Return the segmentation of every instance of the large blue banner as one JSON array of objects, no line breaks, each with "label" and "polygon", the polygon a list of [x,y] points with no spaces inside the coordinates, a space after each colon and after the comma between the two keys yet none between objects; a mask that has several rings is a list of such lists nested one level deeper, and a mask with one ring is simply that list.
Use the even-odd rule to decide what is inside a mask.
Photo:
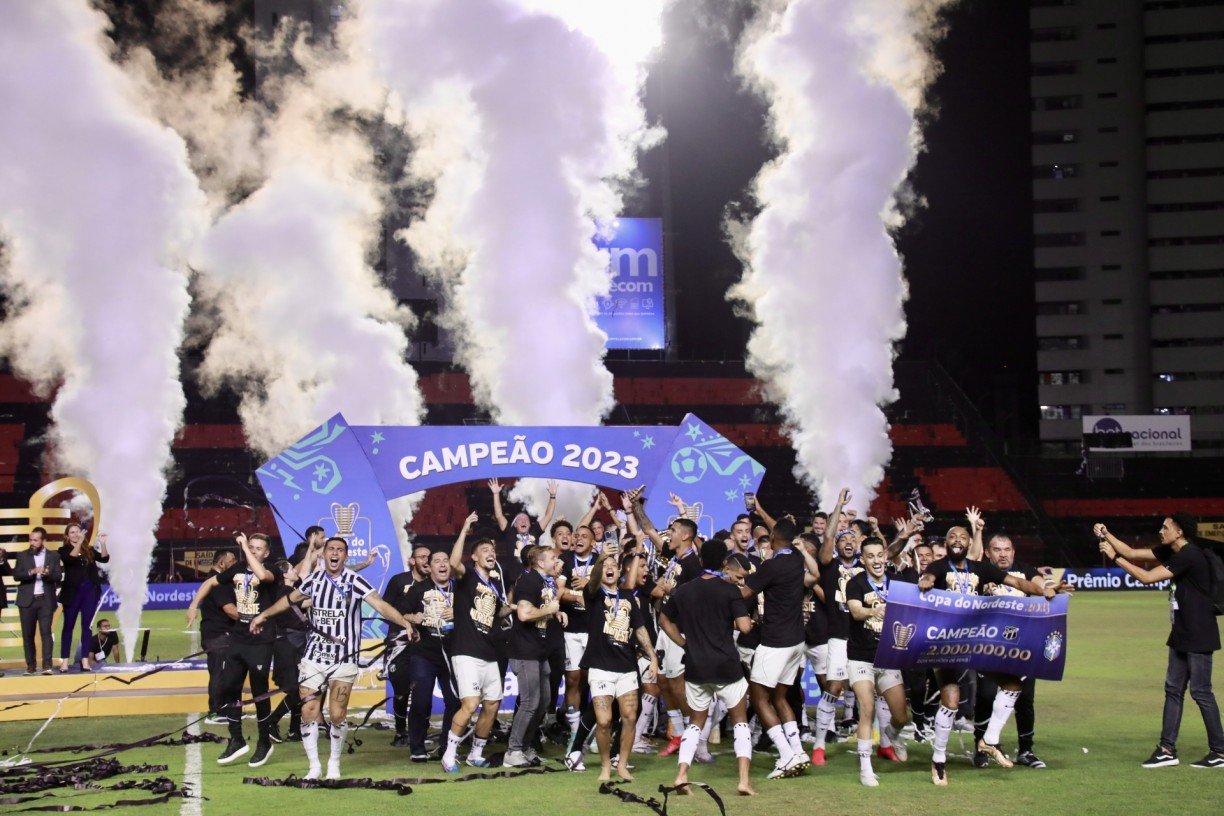
[{"label": "large blue banner", "polygon": [[617,221],[615,231],[607,238],[595,237],[596,247],[608,250],[611,281],[609,295],[598,300],[595,322],[608,336],[606,347],[612,349],[663,349],[665,345],[665,308],[663,266],[663,239],[662,220],[654,218],[622,218]]},{"label": "large blue banner", "polygon": [[[374,562],[361,574],[381,593],[388,579],[404,569],[396,529],[387,505],[387,500],[352,429],[342,415],[338,414],[258,469],[257,476],[270,504],[275,508],[278,527],[288,553],[309,525],[321,526],[327,536],[338,536],[348,541],[349,565],[363,562],[373,554]],[[411,491],[402,491],[391,496],[397,497]]]},{"label": "large blue banner", "polygon": [[875,665],[893,669],[958,667],[1052,680],[1062,679],[1066,655],[1068,595],[1058,595],[1050,602],[1041,597],[980,596],[933,590],[921,593],[915,584],[893,581],[891,585]]},{"label": "large blue banner", "polygon": [[1150,584],[1145,584],[1135,579],[1119,567],[1099,567],[1095,568],[1057,568],[1051,571],[1051,578],[1056,581],[1064,580],[1078,591],[1122,591],[1139,590],[1168,591],[1170,582],[1166,580]]},{"label": "large blue banner", "polygon": [[[141,608],[145,610],[184,610],[188,608],[199,586],[198,583],[164,583],[148,584],[146,591],[146,599]],[[98,608],[99,613],[116,611],[119,606],[119,599],[112,586],[107,585],[103,589]]]}]

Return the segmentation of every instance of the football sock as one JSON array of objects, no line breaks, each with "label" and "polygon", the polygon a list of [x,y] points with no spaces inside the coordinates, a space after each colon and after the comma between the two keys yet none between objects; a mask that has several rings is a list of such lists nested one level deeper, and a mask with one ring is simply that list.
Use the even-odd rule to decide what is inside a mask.
[{"label": "football sock", "polygon": [[310,722],[302,725],[301,729],[302,739],[302,743],[310,766],[315,767],[319,766],[318,745],[318,738],[319,722]]},{"label": "football sock", "polygon": [[752,754],[752,748],[751,731],[749,727],[746,723],[736,723],[733,728],[733,734],[735,755],[739,758],[751,758]]},{"label": "football sock", "polygon": [[940,705],[936,714],[934,722],[934,736],[932,744],[932,761],[940,763],[946,762],[946,753],[947,745],[956,717],[956,711]]},{"label": "football sock", "polygon": [[338,724],[333,724],[330,731],[330,761],[334,763],[339,762],[343,750],[349,724],[345,721]]},{"label": "football sock", "polygon": [[655,711],[656,699],[653,695],[643,694],[641,701],[641,708],[636,725],[635,742],[640,742],[644,737],[650,727]]},{"label": "football sock", "polygon": [[857,739],[857,751],[859,758],[861,772],[872,772],[871,758],[872,748],[872,739]]},{"label": "football sock", "polygon": [[472,745],[468,755],[468,761],[480,759],[483,757],[483,750],[488,741],[487,738],[481,738],[473,736]]},{"label": "football sock", "polygon": [[685,728],[678,754],[678,764],[691,765],[700,739],[700,729],[695,725],[691,724]]},{"label": "football sock", "polygon": [[788,722],[784,722],[781,726],[785,737],[793,754],[804,755],[804,750],[800,738],[798,724],[793,720]]},{"label": "football sock", "polygon": [[447,746],[442,760],[444,764],[454,764],[456,760],[457,752],[459,746],[462,740],[462,736],[451,731],[447,733]]},{"label": "football sock", "polygon": [[671,728],[672,737],[682,736],[685,729],[684,720],[680,709],[669,709],[667,712]]},{"label": "football sock", "polygon": [[992,745],[997,745],[1002,731],[1014,709],[1020,692],[999,689],[995,696],[992,713],[984,737],[985,742]]},{"label": "football sock", "polygon": [[773,743],[779,754],[779,765],[785,765],[793,757],[794,753],[786,736],[781,725],[775,725],[767,730],[767,735]]},{"label": "football sock", "polygon": [[877,723],[880,737],[879,736],[880,747],[885,748],[890,747],[892,743],[888,733],[892,718],[890,709],[887,702],[882,695],[875,698],[876,709],[875,710]]},{"label": "football sock", "polygon": [[821,695],[817,709],[815,743],[816,748],[825,748],[826,734],[832,728],[836,714],[835,702],[837,698],[826,692]]}]

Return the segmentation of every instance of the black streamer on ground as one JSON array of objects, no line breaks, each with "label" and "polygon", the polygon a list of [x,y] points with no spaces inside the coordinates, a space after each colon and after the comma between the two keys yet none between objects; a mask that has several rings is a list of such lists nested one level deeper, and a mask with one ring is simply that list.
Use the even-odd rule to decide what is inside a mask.
[{"label": "black streamer on ground", "polygon": [[659,816],[667,816],[668,810],[668,801],[670,796],[685,787],[701,789],[714,800],[719,810],[720,816],[726,816],[725,806],[722,800],[718,795],[709,785],[698,782],[690,782],[680,786],[658,786],[658,792],[664,795],[662,802],[653,797],[644,797],[620,787],[625,782],[603,782],[599,788],[599,793],[614,796],[624,802],[646,806]]}]

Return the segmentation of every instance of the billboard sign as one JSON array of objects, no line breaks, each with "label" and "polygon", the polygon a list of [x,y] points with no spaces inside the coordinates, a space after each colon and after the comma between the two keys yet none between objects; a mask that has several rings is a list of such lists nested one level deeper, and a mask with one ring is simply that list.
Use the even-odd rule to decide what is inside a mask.
[{"label": "billboard sign", "polygon": [[607,334],[606,347],[610,349],[663,349],[666,341],[664,298],[663,237],[662,220],[657,218],[622,218],[617,221],[613,232],[607,236],[596,236],[595,243],[598,248],[608,252],[611,281],[608,294],[598,299],[595,320],[598,327]]},{"label": "billboard sign", "polygon": [[[1150,452],[1169,451],[1191,451],[1190,417],[1183,415],[1121,415],[1107,416],[1089,415],[1082,417],[1082,433],[1096,437],[1089,442],[1089,450]],[[1131,444],[1118,446],[1102,444],[1101,435],[1130,434]]]}]

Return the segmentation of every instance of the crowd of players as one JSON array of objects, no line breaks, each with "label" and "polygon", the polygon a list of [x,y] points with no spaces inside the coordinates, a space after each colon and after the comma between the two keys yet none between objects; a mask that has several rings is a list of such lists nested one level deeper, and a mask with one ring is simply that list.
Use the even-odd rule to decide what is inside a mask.
[{"label": "crowd of players", "polygon": [[[407,571],[390,579],[383,597],[347,563],[347,543],[312,527],[290,560],[273,562],[265,535],[238,536],[239,554],[222,554],[190,606],[189,622],[199,613],[210,670],[210,709],[231,735],[218,763],[230,764],[248,753],[240,718],[244,683],[255,699],[258,739],[248,765],[262,766],[282,739],[301,740],[308,761],[307,780],[323,777],[318,745],[322,728],[330,740],[326,778],[339,779],[349,695],[359,672],[363,600],[391,625],[385,670],[394,690],[395,745],[406,747],[413,762],[439,761],[447,774],[469,767],[536,765],[546,737],[567,744],[566,767],[579,772],[592,736],[600,751],[600,779],[631,779],[632,754],[655,753],[654,732],[670,735],[658,755],[677,757],[681,791],[691,764],[715,761],[708,747],[715,728],[729,732],[738,764],[740,794],[755,793],[749,770],[753,750],[773,748],[777,760],[767,779],[792,778],[827,762],[829,740],[854,739],[862,785],[879,786],[872,759],[906,762],[910,739],[932,744],[931,780],[946,786],[948,741],[954,729],[974,730],[974,765],[1045,767],[1033,751],[1033,681],[956,669],[903,672],[873,666],[892,581],[961,593],[1045,595],[1068,590],[1015,560],[1014,547],[1003,534],[983,541],[984,520],[975,507],[939,541],[925,536],[923,511],[895,521],[895,535],[885,536],[874,519],[857,518],[843,489],[831,514],[816,513],[806,531],[790,515],[775,520],[758,503],[727,529],[702,540],[690,508],[673,495],[672,523],[660,532],[643,510],[641,490],[621,494],[619,513],[603,492],[578,523],[553,518],[557,485],[541,518],[503,515],[500,484],[490,481],[497,531],[489,535],[470,514],[449,551],[415,547]],[[485,755],[495,731],[508,671],[517,678],[518,697],[503,757]],[[809,722],[800,677],[809,663],[822,689],[814,718]],[[427,737],[435,685],[443,696],[442,737],[432,752]],[[1015,710],[1020,745],[1012,758],[1000,748],[1001,731]],[[273,710],[268,675],[286,695]],[[288,714],[291,723],[284,738],[278,726]],[[606,526],[596,518],[602,510],[615,522]]]}]

